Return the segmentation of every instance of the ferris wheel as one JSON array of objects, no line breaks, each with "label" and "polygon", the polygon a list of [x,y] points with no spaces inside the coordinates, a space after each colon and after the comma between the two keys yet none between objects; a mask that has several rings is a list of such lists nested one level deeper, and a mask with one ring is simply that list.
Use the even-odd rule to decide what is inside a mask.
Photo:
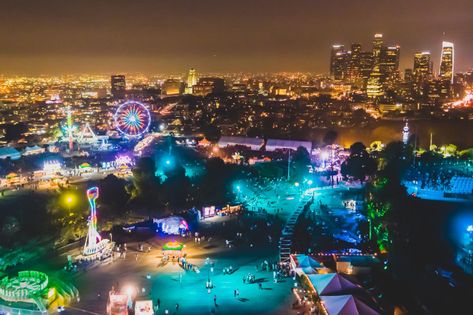
[{"label": "ferris wheel", "polygon": [[151,116],[149,111],[145,105],[139,102],[135,101],[128,101],[121,104],[117,109],[114,115],[114,119],[116,127],[121,134],[127,137],[138,137],[148,131],[151,121]]}]

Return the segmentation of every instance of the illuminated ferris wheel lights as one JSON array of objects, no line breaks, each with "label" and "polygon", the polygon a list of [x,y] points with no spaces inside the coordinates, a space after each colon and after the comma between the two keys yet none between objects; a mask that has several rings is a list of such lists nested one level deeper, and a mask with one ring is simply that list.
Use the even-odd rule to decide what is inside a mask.
[{"label": "illuminated ferris wheel lights", "polygon": [[151,117],[149,111],[144,104],[136,101],[129,101],[120,105],[115,113],[114,118],[116,126],[120,133],[128,137],[135,137],[140,136],[146,132],[147,132],[151,122]]}]

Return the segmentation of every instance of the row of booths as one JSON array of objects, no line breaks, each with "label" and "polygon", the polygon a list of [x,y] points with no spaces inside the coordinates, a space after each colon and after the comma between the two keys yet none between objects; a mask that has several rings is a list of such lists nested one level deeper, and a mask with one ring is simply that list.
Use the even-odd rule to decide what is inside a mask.
[{"label": "row of booths", "polygon": [[[357,283],[350,275],[360,272],[363,273],[367,272],[367,265],[355,262],[352,266],[350,256],[333,256],[335,259],[337,272],[332,271],[332,269],[326,267],[321,260],[309,255],[301,254],[292,254],[290,258],[291,269],[295,272],[306,291],[313,298],[311,304],[319,303],[319,310],[328,315],[351,315],[355,314],[364,315],[374,315],[381,314],[378,304],[367,292],[364,288]],[[359,257],[355,257],[355,261],[360,261]],[[359,265],[360,269],[357,269]]]}]

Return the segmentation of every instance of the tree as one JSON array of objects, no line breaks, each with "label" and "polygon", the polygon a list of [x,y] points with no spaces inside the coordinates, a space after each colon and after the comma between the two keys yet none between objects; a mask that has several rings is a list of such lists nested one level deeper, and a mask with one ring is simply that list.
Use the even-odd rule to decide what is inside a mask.
[{"label": "tree", "polygon": [[5,139],[7,142],[19,140],[28,129],[26,124],[22,122],[14,124],[7,124],[5,127]]},{"label": "tree", "polygon": [[350,155],[347,160],[342,163],[341,168],[341,172],[344,177],[348,177],[361,182],[364,182],[367,176],[370,176],[374,174],[376,170],[376,161],[367,153],[366,148],[361,142],[357,142],[352,144],[350,148]]},{"label": "tree", "polygon": [[165,175],[166,179],[163,184],[163,198],[166,204],[170,208],[175,209],[179,209],[188,206],[187,202],[189,198],[191,189],[191,184],[189,178],[185,174],[185,168],[180,165],[176,165],[165,171]]},{"label": "tree", "polygon": [[129,195],[125,188],[127,183],[126,180],[118,178],[114,175],[111,174],[106,177],[100,181],[99,185],[100,189],[100,203],[108,207],[112,210],[112,213],[120,213],[124,211],[130,196]]},{"label": "tree", "polygon": [[223,160],[219,158],[212,158],[207,160],[205,167],[206,171],[199,184],[198,190],[195,197],[199,200],[200,204],[206,204],[221,205],[230,201],[233,197],[232,186],[233,182],[237,179],[234,171],[237,166],[225,164]]},{"label": "tree", "polygon": [[403,175],[407,169],[412,163],[413,159],[413,147],[406,145],[400,141],[397,141],[388,143],[382,153],[382,161],[383,159],[382,168],[383,174],[389,179],[400,183],[401,179]]},{"label": "tree", "polygon": [[139,159],[136,164],[135,168],[132,170],[133,174],[133,185],[130,191],[132,199],[140,202],[149,207],[155,205],[159,204],[159,192],[160,184],[158,179],[155,174],[156,174],[156,168],[155,163],[153,159],[149,157],[145,157]]},{"label": "tree", "polygon": [[326,145],[330,145],[334,144],[338,136],[338,134],[337,132],[333,130],[330,130],[326,132],[323,138],[323,143]]},{"label": "tree", "polygon": [[293,177],[298,180],[302,179],[308,171],[307,165],[308,166],[311,162],[310,155],[306,148],[301,146],[299,147],[298,147],[296,151],[292,157],[292,167],[294,176]]},{"label": "tree", "polygon": [[371,152],[376,151],[381,151],[383,147],[382,142],[378,140],[377,141],[373,141],[370,145],[370,150]]},{"label": "tree", "polygon": [[351,155],[356,155],[363,154],[365,151],[366,153],[366,148],[364,144],[361,142],[356,142],[351,145],[349,150]]},{"label": "tree", "polygon": [[216,142],[220,139],[221,135],[221,131],[218,127],[218,126],[212,124],[208,124],[202,127],[202,132],[203,132],[206,139],[212,142]]}]

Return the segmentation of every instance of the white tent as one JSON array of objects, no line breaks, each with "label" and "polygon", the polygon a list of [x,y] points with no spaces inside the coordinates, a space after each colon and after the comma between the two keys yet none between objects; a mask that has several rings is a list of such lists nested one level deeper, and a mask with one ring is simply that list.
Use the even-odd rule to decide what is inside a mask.
[{"label": "white tent", "polygon": [[158,230],[164,233],[172,235],[179,235],[189,229],[187,223],[182,217],[178,216],[171,216],[166,218],[158,219],[154,219],[153,222],[157,224]]},{"label": "white tent", "polygon": [[341,275],[337,273],[330,273],[326,274],[311,274],[307,275],[308,278],[318,295],[328,295],[344,293],[351,292],[355,290],[361,289],[361,287],[352,282]]},{"label": "white tent", "polygon": [[45,152],[45,149],[40,147],[36,145],[32,146],[28,146],[24,149],[23,154],[24,155],[33,155],[40,154]]},{"label": "white tent", "polygon": [[357,298],[352,295],[341,295],[339,296],[321,296],[322,303],[324,307],[329,315],[377,315],[381,314]]},{"label": "white tent", "polygon": [[241,137],[233,136],[222,136],[218,142],[218,146],[222,148],[224,148],[228,146],[244,146],[249,148],[254,151],[256,151],[260,150],[264,143],[264,139],[256,138]]},{"label": "white tent", "polygon": [[294,151],[298,149],[298,147],[302,147],[306,148],[309,153],[312,151],[312,143],[308,141],[287,140],[275,139],[268,139],[266,145],[266,151],[271,151],[289,149],[294,150]]},{"label": "white tent", "polygon": [[312,274],[317,273],[317,270],[321,269],[325,269],[325,268],[321,263],[310,256],[303,254],[294,254],[296,255],[291,255],[291,264],[294,270],[298,275],[307,274]]}]

